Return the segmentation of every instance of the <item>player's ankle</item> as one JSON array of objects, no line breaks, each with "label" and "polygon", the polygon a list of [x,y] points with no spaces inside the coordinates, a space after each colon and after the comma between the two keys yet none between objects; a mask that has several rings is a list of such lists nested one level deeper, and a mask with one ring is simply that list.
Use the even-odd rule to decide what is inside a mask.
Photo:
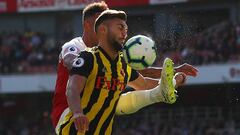
[{"label": "player's ankle", "polygon": [[164,96],[162,94],[162,90],[160,89],[162,89],[159,84],[158,86],[154,88],[151,90],[150,91],[150,97],[151,101],[155,103],[160,102],[164,102]]}]

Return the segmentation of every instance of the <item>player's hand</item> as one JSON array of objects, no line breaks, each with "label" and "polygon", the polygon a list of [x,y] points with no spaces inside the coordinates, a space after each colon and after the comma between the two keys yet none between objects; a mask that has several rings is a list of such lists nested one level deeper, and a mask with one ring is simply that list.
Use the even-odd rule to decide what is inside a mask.
[{"label": "player's hand", "polygon": [[89,121],[87,117],[82,113],[75,113],[72,118],[73,120],[74,118],[74,122],[76,129],[77,130],[79,131],[77,132],[84,133],[88,130],[89,126]]},{"label": "player's hand", "polygon": [[196,77],[198,73],[198,69],[189,64],[185,63],[175,68],[176,72],[182,72],[189,76],[191,76]]},{"label": "player's hand", "polygon": [[175,88],[177,88],[177,87],[185,84],[187,79],[187,78],[186,74],[182,72],[179,72],[175,74],[174,79],[176,80],[176,84]]}]

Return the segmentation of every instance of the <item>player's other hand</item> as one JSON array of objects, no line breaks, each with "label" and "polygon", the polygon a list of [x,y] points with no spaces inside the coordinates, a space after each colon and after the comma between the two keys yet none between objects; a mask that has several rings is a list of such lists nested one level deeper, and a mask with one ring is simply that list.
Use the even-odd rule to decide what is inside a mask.
[{"label": "player's other hand", "polygon": [[176,80],[176,84],[175,88],[177,88],[177,87],[185,84],[186,82],[187,77],[185,73],[181,72],[179,72],[175,74],[174,79]]},{"label": "player's other hand", "polygon": [[72,120],[73,118],[74,120],[74,122],[76,129],[77,130],[79,131],[77,132],[84,133],[88,130],[89,126],[89,121],[87,117],[82,113],[77,113],[73,114]]},{"label": "player's other hand", "polygon": [[198,73],[198,69],[191,65],[186,63],[183,64],[175,68],[176,72],[182,72],[189,76],[191,76],[196,77]]}]

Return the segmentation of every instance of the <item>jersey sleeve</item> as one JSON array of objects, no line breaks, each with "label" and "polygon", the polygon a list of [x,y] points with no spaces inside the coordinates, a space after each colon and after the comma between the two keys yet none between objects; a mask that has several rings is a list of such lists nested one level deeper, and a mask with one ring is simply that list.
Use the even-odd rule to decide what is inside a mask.
[{"label": "jersey sleeve", "polygon": [[132,70],[131,73],[130,77],[129,82],[136,80],[139,76],[139,74],[136,70],[132,69],[130,70]]},{"label": "jersey sleeve", "polygon": [[72,65],[72,67],[70,71],[70,75],[77,74],[83,76],[88,77],[88,76],[91,72],[93,68],[93,59],[94,61],[93,54],[91,53],[86,51],[82,51],[84,52],[81,52],[79,56],[75,59]]},{"label": "jersey sleeve", "polygon": [[78,40],[76,39],[74,39],[66,43],[62,46],[62,49],[61,54],[63,59],[69,54],[71,54],[77,56],[81,51],[85,50],[86,47],[85,46],[83,42],[78,42]]}]

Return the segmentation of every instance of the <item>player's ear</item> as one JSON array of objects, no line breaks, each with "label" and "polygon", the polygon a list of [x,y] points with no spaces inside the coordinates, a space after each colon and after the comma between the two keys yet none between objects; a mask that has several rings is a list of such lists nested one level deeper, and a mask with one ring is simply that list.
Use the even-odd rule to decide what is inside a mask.
[{"label": "player's ear", "polygon": [[104,25],[100,25],[98,29],[98,30],[101,34],[105,34],[107,30],[106,31],[106,26]]},{"label": "player's ear", "polygon": [[90,22],[87,20],[86,19],[83,23],[85,29],[89,29],[91,26]]}]

